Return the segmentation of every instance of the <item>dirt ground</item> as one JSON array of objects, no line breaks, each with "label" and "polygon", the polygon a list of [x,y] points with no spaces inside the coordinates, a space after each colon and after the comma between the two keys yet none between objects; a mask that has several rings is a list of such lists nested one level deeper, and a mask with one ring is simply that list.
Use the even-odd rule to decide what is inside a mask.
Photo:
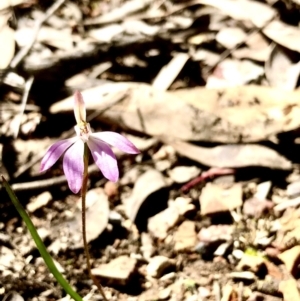
[{"label": "dirt ground", "polygon": [[[87,203],[87,232],[93,272],[102,284],[108,300],[249,301],[300,301],[300,171],[300,92],[299,87],[300,57],[299,0],[151,0],[0,0],[0,173],[9,181],[31,218],[59,270],[85,300],[102,300],[101,295],[89,278],[82,244],[80,194],[75,195],[69,190],[60,159],[49,171],[40,173],[41,161],[48,147],[56,141],[74,136],[73,94],[77,90],[82,92],[87,107],[87,118],[93,131],[115,131],[127,137],[140,150],[140,154],[130,155],[115,149],[120,173],[120,180],[116,183],[106,180],[90,158]],[[47,269],[26,227],[0,183],[0,300],[70,300]]]}]

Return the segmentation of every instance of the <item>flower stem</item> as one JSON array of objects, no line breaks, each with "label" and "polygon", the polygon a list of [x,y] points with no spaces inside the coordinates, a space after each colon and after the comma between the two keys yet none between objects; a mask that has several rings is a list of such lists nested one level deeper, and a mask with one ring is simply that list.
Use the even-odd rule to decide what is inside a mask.
[{"label": "flower stem", "polygon": [[61,273],[58,270],[53,261],[51,256],[48,252],[36,229],[33,224],[29,216],[19,201],[13,190],[11,188],[9,184],[3,176],[2,177],[3,184],[13,204],[17,210],[21,217],[25,223],[35,243],[48,268],[58,282],[63,288],[66,292],[68,294],[76,301],[82,301],[82,298],[75,292],[71,286],[65,279]]},{"label": "flower stem", "polygon": [[82,186],[81,190],[82,206],[82,233],[84,249],[86,260],[88,272],[90,277],[100,292],[104,300],[104,301],[108,301],[108,300],[105,295],[104,291],[100,283],[94,275],[92,274],[90,260],[90,255],[89,253],[87,240],[86,233],[86,195],[87,191],[88,173],[88,172],[89,150],[86,143],[85,142],[84,149],[84,170]]}]

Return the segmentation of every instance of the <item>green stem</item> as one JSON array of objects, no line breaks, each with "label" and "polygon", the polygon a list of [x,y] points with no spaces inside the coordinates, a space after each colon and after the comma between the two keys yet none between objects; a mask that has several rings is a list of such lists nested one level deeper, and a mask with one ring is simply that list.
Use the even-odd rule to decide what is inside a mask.
[{"label": "green stem", "polygon": [[11,188],[9,184],[3,176],[2,177],[3,184],[13,204],[17,210],[21,217],[25,223],[35,243],[48,268],[58,282],[63,288],[66,292],[68,294],[76,301],[82,301],[82,298],[76,293],[58,270],[53,261],[51,256],[48,252],[36,229],[27,213],[19,201],[13,190]]},{"label": "green stem", "polygon": [[86,233],[86,195],[87,191],[88,175],[89,150],[86,143],[85,142],[84,153],[84,170],[82,186],[81,190],[82,206],[82,231],[84,250],[85,253],[88,272],[90,277],[100,292],[100,293],[105,301],[109,301],[108,300],[101,285],[95,276],[92,274],[90,260],[90,255],[89,253],[87,240]]}]

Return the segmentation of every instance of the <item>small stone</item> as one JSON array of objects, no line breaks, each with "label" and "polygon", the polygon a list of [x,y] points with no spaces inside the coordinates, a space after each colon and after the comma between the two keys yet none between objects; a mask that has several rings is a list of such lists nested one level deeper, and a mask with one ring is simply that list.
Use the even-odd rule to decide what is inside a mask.
[{"label": "small stone", "polygon": [[141,245],[142,243],[141,249],[143,256],[146,260],[149,260],[151,258],[155,251],[155,247],[154,247],[152,238],[151,237],[148,233],[142,232],[141,235]]},{"label": "small stone", "polygon": [[120,180],[120,185],[125,186],[125,185],[134,184],[137,180],[139,177],[141,173],[140,169],[136,167],[133,167],[133,168],[127,171]]},{"label": "small stone", "polygon": [[3,301],[24,301],[24,298],[18,293],[14,291],[12,291],[8,292],[3,298]]},{"label": "small stone", "polygon": [[244,30],[239,27],[224,27],[219,30],[216,36],[216,41],[228,49],[232,49],[238,45],[239,44],[245,41],[247,35]]},{"label": "small stone", "polygon": [[122,218],[121,214],[116,211],[113,210],[109,212],[109,223],[112,223],[114,225],[120,225],[122,222],[123,218]]},{"label": "small stone", "polygon": [[123,255],[113,260],[107,264],[103,264],[101,265],[97,268],[92,269],[92,274],[100,277],[109,279],[116,284],[122,285],[126,285],[128,282],[135,269],[137,261],[136,259],[128,257],[128,256]]},{"label": "small stone", "polygon": [[174,235],[175,246],[174,247],[175,251],[179,251],[188,250],[194,249],[197,242],[197,235],[195,231],[195,223],[187,220],[182,223],[178,228]]},{"label": "small stone", "polygon": [[195,206],[191,203],[191,199],[187,198],[179,197],[173,201],[169,202],[169,207],[161,212],[152,217],[148,219],[148,230],[150,234],[157,238],[165,239],[169,230],[175,226],[179,221],[181,217],[185,215],[186,213],[194,210]]},{"label": "small stone", "polygon": [[163,172],[167,170],[171,167],[172,163],[172,162],[166,159],[164,160],[155,161],[155,169],[161,172]]},{"label": "small stone", "polygon": [[224,242],[226,243],[222,243],[221,246],[220,244],[214,253],[215,256],[224,256],[226,252],[231,245],[231,243]]},{"label": "small stone", "polygon": [[235,175],[233,174],[229,174],[227,175],[221,175],[215,178],[214,178],[212,182],[217,185],[233,185],[231,184],[235,183]]},{"label": "small stone", "polygon": [[260,268],[266,267],[265,265],[265,261],[262,257],[258,256],[248,255],[249,254],[244,254],[241,260],[237,266],[237,269],[241,271],[245,270],[249,270],[255,273],[262,269]]},{"label": "small stone", "polygon": [[265,200],[267,197],[270,191],[272,184],[272,182],[270,181],[265,181],[267,182],[263,182],[257,185],[256,189],[256,193],[254,194],[254,198],[258,199],[259,200]]},{"label": "small stone", "polygon": [[29,205],[28,203],[27,207],[26,207],[29,212],[33,212],[45,206],[52,200],[52,196],[50,192],[46,191],[31,199]]},{"label": "small stone", "polygon": [[290,197],[295,197],[300,196],[300,180],[299,180],[297,181],[296,181],[292,183],[287,186],[287,195]]},{"label": "small stone", "polygon": [[152,159],[156,161],[165,159],[169,159],[175,156],[175,151],[173,147],[168,145],[163,145],[154,155],[153,153]]},{"label": "small stone", "polygon": [[147,273],[147,275],[155,278],[159,278],[168,270],[173,267],[174,267],[174,262],[170,259],[164,256],[159,255],[150,259],[149,264],[148,264],[146,269]]},{"label": "small stone", "polygon": [[160,279],[160,281],[167,281],[174,280],[176,277],[176,273],[174,272],[170,272],[170,273],[163,275]]},{"label": "small stone", "polygon": [[148,219],[148,232],[156,238],[163,239],[165,239],[167,235],[169,229],[173,228],[179,221],[180,217],[180,215],[176,207],[170,207]]},{"label": "small stone", "polygon": [[105,193],[108,197],[109,198],[113,197],[118,195],[119,191],[118,192],[119,187],[118,183],[114,183],[114,182],[109,181],[105,183],[104,187],[104,191]]},{"label": "small stone", "polygon": [[185,297],[185,301],[198,301],[198,296],[195,294],[191,294],[193,295],[189,295]]},{"label": "small stone", "polygon": [[230,225],[213,225],[206,228],[201,228],[201,229],[198,234],[198,237],[200,241],[205,243],[209,243],[217,241],[227,241],[231,240],[233,231],[233,227]]},{"label": "small stone", "polygon": [[274,207],[274,203],[271,201],[254,198],[253,198],[245,201],[243,208],[243,213],[248,216],[252,217],[259,218],[265,213],[269,211]]},{"label": "small stone", "polygon": [[194,166],[178,166],[168,172],[170,173],[168,173],[170,177],[175,183],[179,183],[180,184],[185,183],[193,179],[199,175],[201,170],[198,167]]},{"label": "small stone", "polygon": [[211,295],[211,291],[206,287],[200,286],[198,289],[199,296],[203,299],[205,300],[207,298]]},{"label": "small stone", "polygon": [[243,257],[244,253],[243,251],[239,249],[236,249],[232,251],[232,253],[233,257],[234,257],[239,260]]},{"label": "small stone", "polygon": [[16,258],[12,250],[4,246],[1,246],[0,251],[0,271],[4,271],[12,267]]},{"label": "small stone", "polygon": [[229,187],[224,185],[218,185],[211,183],[207,183],[205,187],[202,190],[201,194],[199,198],[201,209],[201,214],[204,215],[212,214],[220,212],[229,211],[241,207],[243,202],[242,199],[242,186],[238,183],[233,185]]},{"label": "small stone", "polygon": [[278,257],[285,265],[287,269],[291,274],[295,276],[296,272],[300,259],[300,246],[298,245],[281,253]]},{"label": "small stone", "polygon": [[167,288],[160,290],[158,294],[158,299],[161,300],[165,300],[169,298],[171,293],[171,290],[168,286]]}]

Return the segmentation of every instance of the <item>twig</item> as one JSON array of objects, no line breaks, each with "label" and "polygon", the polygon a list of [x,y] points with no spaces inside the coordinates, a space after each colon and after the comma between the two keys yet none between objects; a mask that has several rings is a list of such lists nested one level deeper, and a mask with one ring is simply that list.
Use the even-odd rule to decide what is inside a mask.
[{"label": "twig", "polygon": [[43,24],[51,15],[55,13],[55,11],[59,9],[59,7],[67,0],[57,0],[57,1],[53,3],[53,5],[49,8],[41,19],[36,21],[33,32],[33,35],[31,40],[29,44],[28,44],[19,51],[13,59],[10,64],[10,69],[15,69],[17,66],[25,57],[29,52],[33,46],[37,38],[40,29]]},{"label": "twig", "polygon": [[17,138],[21,124],[22,118],[23,115],[25,110],[29,94],[30,91],[34,80],[34,76],[30,76],[28,80],[27,80],[25,84],[23,96],[22,98],[20,110],[18,118],[16,127],[14,133],[14,138]]},{"label": "twig", "polygon": [[[18,191],[24,191],[45,188],[66,183],[67,181],[65,175],[60,175],[62,176],[54,177],[49,179],[33,181],[29,182],[20,183],[16,183],[12,185],[12,189],[17,192]],[[99,171],[99,168],[95,165],[97,164],[91,164],[93,165],[89,166],[88,171],[89,174],[94,173]]]},{"label": "twig", "polygon": [[196,185],[207,179],[213,178],[217,176],[226,175],[230,175],[235,173],[235,171],[234,169],[224,168],[210,168],[208,171],[204,172],[199,176],[189,182],[180,188],[181,192],[186,192]]}]

